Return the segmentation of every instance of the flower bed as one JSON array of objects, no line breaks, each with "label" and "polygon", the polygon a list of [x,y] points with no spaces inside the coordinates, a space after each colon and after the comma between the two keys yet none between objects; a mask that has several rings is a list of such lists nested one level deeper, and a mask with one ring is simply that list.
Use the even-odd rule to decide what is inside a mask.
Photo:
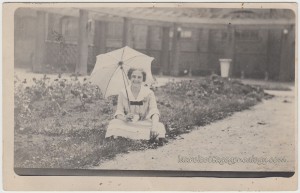
[{"label": "flower bed", "polygon": [[[109,121],[112,117],[116,107],[116,96],[105,100],[97,86],[93,85],[86,80],[79,81],[76,76],[66,80],[60,76],[56,80],[51,80],[46,76],[40,79],[34,79],[34,83],[28,87],[25,81],[15,80],[15,167],[36,168],[85,168],[96,166],[120,153],[151,148],[157,148],[156,144],[150,144],[146,141],[135,141],[122,138],[114,141],[104,142],[105,130]],[[217,76],[213,76],[205,79],[169,83],[161,87],[153,88],[161,115],[160,119],[166,126],[168,140],[176,139],[180,134],[189,132],[196,126],[202,126],[226,117],[237,111],[247,109],[270,95],[266,95],[260,87],[245,85],[237,81],[230,81]]]}]

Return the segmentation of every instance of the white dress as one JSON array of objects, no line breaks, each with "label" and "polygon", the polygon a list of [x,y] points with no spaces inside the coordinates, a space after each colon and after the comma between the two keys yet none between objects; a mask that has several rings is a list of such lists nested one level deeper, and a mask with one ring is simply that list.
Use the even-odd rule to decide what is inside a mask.
[{"label": "white dress", "polygon": [[[141,86],[141,89],[136,99],[129,88],[127,91],[130,103],[128,102],[126,93],[125,89],[120,92],[118,98],[117,111],[116,109],[115,117],[118,115],[124,115],[124,116],[130,112],[134,114],[139,116],[139,120],[135,122],[128,122],[114,118],[109,124],[106,133],[105,137],[115,136],[119,136],[132,139],[139,139],[150,140],[150,131],[152,127],[152,121],[151,119],[152,115],[156,114],[160,115],[157,106],[156,100],[153,91],[148,88],[144,86]],[[165,138],[165,132],[166,134],[165,128],[163,124],[159,122],[157,125],[157,128],[153,128],[153,132],[154,131],[158,133],[158,138]]]}]

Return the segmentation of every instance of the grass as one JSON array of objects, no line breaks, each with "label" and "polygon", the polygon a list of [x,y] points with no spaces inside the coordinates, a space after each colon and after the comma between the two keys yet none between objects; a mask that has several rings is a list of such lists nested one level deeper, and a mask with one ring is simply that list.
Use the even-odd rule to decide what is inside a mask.
[{"label": "grass", "polygon": [[[107,160],[114,158],[118,154],[141,150],[152,149],[158,147],[156,143],[151,144],[147,141],[132,140],[123,138],[108,141],[104,140],[105,130],[108,124],[111,119],[116,107],[115,97],[109,100],[104,100],[101,96],[96,94],[96,91],[92,85],[76,82],[65,83],[63,90],[59,89],[61,85],[60,80],[55,83],[51,82],[44,85],[42,80],[40,83],[45,87],[34,85],[29,87],[19,82],[20,87],[16,86],[15,95],[15,167],[28,168],[89,168],[98,165]],[[175,140],[177,136],[189,132],[196,126],[202,126],[229,116],[235,112],[247,109],[261,101],[262,99],[270,96],[264,93],[262,88],[255,86],[245,85],[237,81],[233,81],[225,80],[217,76],[213,76],[202,80],[185,80],[178,82],[173,82],[161,87],[153,88],[157,99],[158,106],[161,116],[160,120],[165,124],[167,131],[167,140]],[[50,84],[53,88],[50,93],[40,95],[39,89],[48,88]],[[54,108],[55,104],[59,104],[60,108]]]}]

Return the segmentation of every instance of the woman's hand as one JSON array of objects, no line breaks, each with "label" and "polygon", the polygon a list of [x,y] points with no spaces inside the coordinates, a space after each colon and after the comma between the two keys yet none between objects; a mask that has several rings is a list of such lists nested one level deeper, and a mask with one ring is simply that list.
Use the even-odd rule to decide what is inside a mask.
[{"label": "woman's hand", "polygon": [[125,116],[126,121],[131,122],[134,117],[134,114],[130,113],[129,113],[126,115]]},{"label": "woman's hand", "polygon": [[152,127],[150,131],[150,136],[151,138],[155,138],[158,136],[158,132],[157,134],[156,130],[158,126],[159,121],[159,117],[158,114],[154,114],[153,116],[152,114]]},{"label": "woman's hand", "polygon": [[120,114],[115,117],[118,119],[123,121],[127,121],[126,120],[125,116],[124,116]]},{"label": "woman's hand", "polygon": [[159,135],[157,131],[156,133],[157,125],[157,123],[152,123],[152,127],[150,131],[150,138],[153,138],[154,139]]},{"label": "woman's hand", "polygon": [[129,113],[126,115],[125,116],[120,114],[119,116],[118,114],[116,118],[123,121],[131,122],[134,116],[134,114],[130,113]]}]

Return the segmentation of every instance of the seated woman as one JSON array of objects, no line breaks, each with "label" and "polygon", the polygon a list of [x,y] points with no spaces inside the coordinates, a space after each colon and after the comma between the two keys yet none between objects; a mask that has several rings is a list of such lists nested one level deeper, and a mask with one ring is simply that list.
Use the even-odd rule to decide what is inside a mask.
[{"label": "seated woman", "polygon": [[[119,94],[118,99],[117,109],[115,114],[115,118],[109,123],[105,137],[115,137],[119,136],[132,139],[140,139],[149,140],[156,137],[159,139],[159,145],[163,145],[163,141],[166,132],[163,124],[159,122],[159,110],[158,112],[155,96],[152,90],[142,85],[142,84],[146,79],[146,73],[141,69],[137,69],[131,68],[128,72],[128,77],[131,83],[127,90],[123,89]],[[129,101],[127,98],[128,95]]]}]

